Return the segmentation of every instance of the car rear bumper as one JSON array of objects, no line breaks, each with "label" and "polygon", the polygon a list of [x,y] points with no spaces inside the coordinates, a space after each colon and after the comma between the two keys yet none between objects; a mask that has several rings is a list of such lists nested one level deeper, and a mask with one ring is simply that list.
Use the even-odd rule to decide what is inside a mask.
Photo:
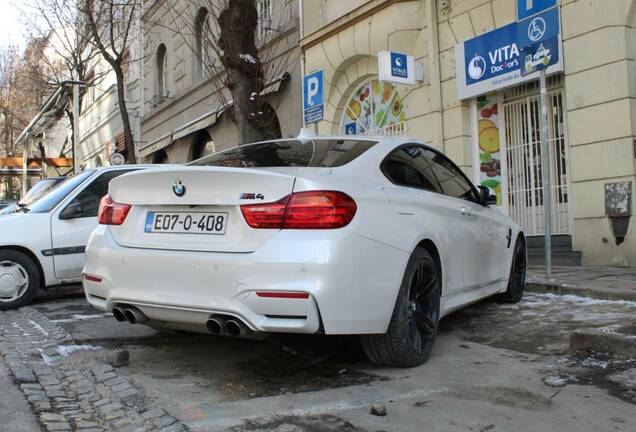
[{"label": "car rear bumper", "polygon": [[[137,306],[154,324],[180,328],[205,329],[205,323],[212,314],[227,315],[239,318],[254,332],[314,333],[322,329],[327,334],[385,333],[409,254],[405,252],[361,236],[351,229],[311,231],[282,230],[254,253],[220,253],[129,248],[117,244],[106,227],[100,226],[92,234],[87,248],[85,274],[97,276],[101,281],[83,279],[87,300],[95,308],[109,312],[117,304]],[[307,298],[283,298],[259,296],[261,292],[307,293]]]}]

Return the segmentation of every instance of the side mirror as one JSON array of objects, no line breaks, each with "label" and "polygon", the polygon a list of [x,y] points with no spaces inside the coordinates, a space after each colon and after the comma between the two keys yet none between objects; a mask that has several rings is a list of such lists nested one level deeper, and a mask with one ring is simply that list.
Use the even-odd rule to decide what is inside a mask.
[{"label": "side mirror", "polygon": [[497,197],[494,195],[490,194],[490,189],[487,187],[480,185],[479,187],[478,185],[480,203],[485,206],[496,205],[497,203]]},{"label": "side mirror", "polygon": [[83,210],[81,204],[76,201],[72,201],[60,214],[59,219],[66,220],[74,218],[82,214]]}]

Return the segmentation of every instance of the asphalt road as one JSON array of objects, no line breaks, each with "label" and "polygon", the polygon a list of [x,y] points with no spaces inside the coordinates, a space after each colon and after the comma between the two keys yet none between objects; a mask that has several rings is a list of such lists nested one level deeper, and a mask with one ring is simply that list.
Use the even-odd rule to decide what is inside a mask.
[{"label": "asphalt road", "polygon": [[[430,362],[413,370],[374,367],[365,359],[354,338],[300,337],[272,337],[263,341],[240,340],[167,332],[161,333],[147,327],[116,322],[111,316],[88,309],[82,298],[42,301],[34,307],[70,334],[79,348],[64,359],[80,369],[89,369],[118,349],[130,352],[130,365],[118,369],[154,406],[165,410],[195,431],[424,431],[632,431],[636,420],[636,390],[609,381],[610,374],[636,367],[636,361],[618,360],[594,353],[567,354],[569,332],[576,329],[602,327],[635,319],[636,303],[595,301],[578,297],[530,294],[519,306],[484,302],[445,318]],[[33,420],[19,391],[6,382],[6,370],[0,369],[0,388],[10,389],[0,393],[1,419],[13,412],[21,413],[11,420],[19,426],[8,430],[31,430]],[[379,418],[368,411],[372,403],[386,406],[387,415]]]}]

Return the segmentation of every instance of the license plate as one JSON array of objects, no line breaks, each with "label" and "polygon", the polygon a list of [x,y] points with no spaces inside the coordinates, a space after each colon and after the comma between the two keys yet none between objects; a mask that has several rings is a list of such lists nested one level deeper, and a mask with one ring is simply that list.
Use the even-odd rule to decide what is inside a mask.
[{"label": "license plate", "polygon": [[197,234],[210,234],[221,235],[225,234],[228,216],[228,213],[214,213],[192,212],[188,213],[182,212],[148,212],[144,230],[147,233],[174,233]]}]

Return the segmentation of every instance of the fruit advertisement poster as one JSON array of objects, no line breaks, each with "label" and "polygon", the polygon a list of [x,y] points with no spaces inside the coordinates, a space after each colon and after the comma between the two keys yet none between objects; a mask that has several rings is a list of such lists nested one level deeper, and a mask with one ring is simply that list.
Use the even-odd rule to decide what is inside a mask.
[{"label": "fruit advertisement poster", "polygon": [[489,188],[492,194],[497,196],[497,205],[502,207],[501,164],[501,151],[499,131],[499,123],[498,108],[496,96],[482,96],[477,99],[478,140],[479,144],[480,175],[479,180],[480,184]]},{"label": "fruit advertisement poster", "polygon": [[402,101],[396,86],[388,82],[372,81],[359,88],[355,93],[345,109],[343,125],[344,133],[348,135],[357,134],[365,134],[374,133],[397,123],[403,122],[406,118]]}]

